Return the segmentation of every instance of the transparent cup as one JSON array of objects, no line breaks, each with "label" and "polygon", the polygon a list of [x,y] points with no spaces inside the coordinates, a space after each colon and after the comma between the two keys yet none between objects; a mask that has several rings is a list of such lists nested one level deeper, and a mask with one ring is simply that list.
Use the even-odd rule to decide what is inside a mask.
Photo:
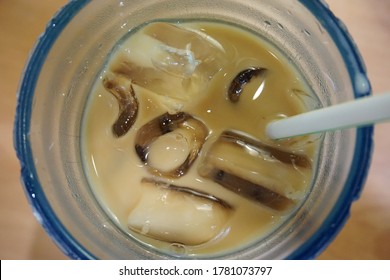
[{"label": "transparent cup", "polygon": [[[233,23],[256,32],[273,44],[292,61],[317,95],[322,107],[372,94],[371,89],[361,57],[346,29],[322,1],[304,0],[261,0],[195,0],[136,0],[130,1],[80,0],[69,2],[48,24],[45,32],[39,39],[32,53],[24,72],[19,91],[14,134],[15,149],[20,160],[22,179],[27,196],[36,217],[64,253],[74,259],[166,259],[178,257],[145,247],[135,241],[116,226],[102,209],[93,195],[83,170],[80,148],[81,121],[88,94],[108,55],[118,41],[132,28],[153,19],[206,19]],[[351,205],[359,196],[368,172],[372,150],[373,126],[326,133],[319,155],[319,167],[310,194],[294,215],[267,237],[236,251],[213,256],[220,259],[313,259],[329,244],[346,222]]]}]

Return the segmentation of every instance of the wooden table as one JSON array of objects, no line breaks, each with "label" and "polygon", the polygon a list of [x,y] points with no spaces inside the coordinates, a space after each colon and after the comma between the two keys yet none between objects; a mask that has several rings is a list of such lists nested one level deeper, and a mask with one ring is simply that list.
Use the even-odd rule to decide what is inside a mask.
[{"label": "wooden table", "polygon": [[[45,25],[57,10],[68,1],[62,0],[5,0],[0,2],[0,168],[0,259],[67,259],[48,237],[34,217],[25,197],[19,178],[19,165],[13,147],[13,125],[16,102],[16,93],[20,77],[29,52],[40,33],[44,31]],[[375,148],[370,172],[360,200],[353,205],[350,218],[346,225],[331,245],[320,255],[318,259],[390,259],[390,123],[376,125]],[[336,15],[344,21],[357,44],[366,63],[374,92],[379,93],[390,89],[390,0],[328,0],[329,5]]]}]

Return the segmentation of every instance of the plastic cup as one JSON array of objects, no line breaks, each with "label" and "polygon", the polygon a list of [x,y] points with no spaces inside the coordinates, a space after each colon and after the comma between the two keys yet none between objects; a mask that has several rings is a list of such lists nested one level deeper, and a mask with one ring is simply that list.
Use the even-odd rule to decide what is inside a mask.
[{"label": "plastic cup", "polygon": [[[22,179],[27,196],[36,217],[64,253],[73,259],[149,259],[186,258],[186,256],[176,256],[149,249],[122,232],[109,218],[99,205],[92,192],[83,169],[80,151],[80,139],[81,121],[88,94],[108,55],[117,42],[132,28],[153,19],[207,19],[229,22],[252,30],[278,47],[296,66],[318,97],[323,107],[369,95],[371,91],[362,60],[355,45],[343,25],[321,1],[305,0],[264,1],[247,0],[202,0],[190,1],[172,0],[94,1],[80,0],[69,2],[48,24],[44,33],[38,40],[25,69],[19,90],[14,139],[16,151],[20,160]],[[219,259],[313,259],[329,244],[346,222],[352,202],[358,198],[368,172],[372,149],[372,127],[325,133],[319,157],[319,167],[310,194],[294,215],[271,234],[249,246],[233,252],[212,256]]]}]

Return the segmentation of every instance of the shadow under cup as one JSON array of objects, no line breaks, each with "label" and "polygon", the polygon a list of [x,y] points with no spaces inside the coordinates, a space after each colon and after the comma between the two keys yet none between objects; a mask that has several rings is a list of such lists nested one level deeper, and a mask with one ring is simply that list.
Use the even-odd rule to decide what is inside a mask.
[{"label": "shadow under cup", "polygon": [[[22,177],[27,195],[36,217],[62,250],[71,258],[124,259],[142,259],[175,258],[143,246],[121,231],[109,218],[96,201],[83,170],[80,147],[81,122],[88,95],[96,78],[107,61],[107,56],[118,41],[132,28],[153,19],[203,19],[227,22],[252,30],[276,46],[296,67],[316,94],[323,107],[371,94],[363,63],[345,28],[320,1],[269,0],[257,1],[228,0],[224,1],[197,0],[193,1],[168,0],[130,1],[72,1],[59,12],[48,25],[44,34],[39,38],[26,67],[20,88],[15,126],[15,146],[22,168]],[[339,231],[347,219],[351,204],[359,195],[368,171],[372,147],[372,127],[325,133],[320,151],[318,171],[310,194],[294,215],[270,235],[238,251],[211,257],[230,259],[306,259],[313,258],[320,253]]]}]

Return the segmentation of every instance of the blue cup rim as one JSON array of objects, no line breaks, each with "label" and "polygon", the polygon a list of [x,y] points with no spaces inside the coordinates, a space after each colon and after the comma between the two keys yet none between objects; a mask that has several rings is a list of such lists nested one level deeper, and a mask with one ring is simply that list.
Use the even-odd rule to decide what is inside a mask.
[{"label": "blue cup rim", "polygon": [[40,184],[34,164],[32,151],[29,138],[30,130],[30,121],[32,110],[32,105],[34,92],[39,76],[40,71],[52,46],[67,25],[80,10],[90,2],[90,0],[78,0],[76,1],[71,1],[56,13],[49,23],[48,23],[44,32],[38,40],[35,45],[24,70],[22,80],[18,92],[16,113],[14,127],[14,146],[21,165],[21,177],[25,190],[27,198],[33,210],[33,214],[48,234],[56,243],[63,253],[72,259],[96,259],[96,257],[85,249],[76,241],[59,220],[52,209],[46,197]]},{"label": "blue cup rim", "polygon": [[[39,182],[34,163],[29,140],[31,111],[33,97],[39,74],[48,53],[62,31],[78,12],[84,8],[91,0],[75,0],[70,2],[59,11],[48,24],[44,33],[38,40],[35,46],[24,71],[18,94],[18,99],[14,127],[14,147],[21,166],[21,176],[27,198],[37,219],[49,235],[67,256],[73,259],[96,259],[96,257],[78,243],[57,218],[48,201]],[[335,206],[321,227],[300,247],[286,258],[289,259],[314,259],[335,238],[346,222],[349,216],[352,203],[359,198],[361,192],[366,179],[371,161],[373,146],[373,125],[357,129],[355,151],[351,170],[344,188]],[[330,35],[339,49],[351,78],[359,74],[366,76],[365,66],[362,59],[352,38],[342,23],[330,10],[322,0],[299,0],[304,6],[314,14]],[[353,84],[356,99],[371,94],[371,88],[369,84],[367,92],[361,94],[354,83]]]},{"label": "blue cup rim", "polygon": [[[344,226],[350,215],[350,210],[353,202],[359,199],[365,182],[367,177],[372,158],[374,126],[371,125],[357,129],[355,150],[350,172],[343,190],[335,206],[324,222],[319,230],[310,238],[296,251],[286,258],[289,259],[313,259],[321,253],[337,235]],[[350,77],[357,77],[357,75],[363,75],[367,80],[367,92],[361,93],[357,83],[353,83],[355,98],[360,98],[371,94],[371,87],[367,78],[365,65],[354,41],[343,23],[339,20],[322,0],[315,1],[309,0],[298,0],[304,5],[313,13],[323,26],[329,33],[336,44],[344,60],[348,70]]]}]

